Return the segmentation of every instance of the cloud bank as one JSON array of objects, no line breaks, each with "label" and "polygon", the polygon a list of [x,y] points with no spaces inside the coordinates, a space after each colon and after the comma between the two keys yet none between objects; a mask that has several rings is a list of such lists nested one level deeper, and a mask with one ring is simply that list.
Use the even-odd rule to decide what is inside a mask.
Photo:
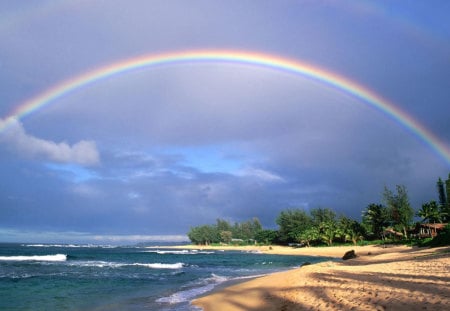
[{"label": "cloud bank", "polygon": [[[54,161],[62,163],[72,163],[89,166],[98,164],[100,160],[99,152],[95,142],[91,141],[82,140],[71,145],[65,142],[58,143],[36,137],[27,133],[22,124],[19,120],[14,120],[9,122],[9,123],[4,131],[0,133],[0,141],[8,145],[16,151],[20,156],[32,158],[38,158],[42,160]],[[0,120],[0,127],[3,128],[6,121]]]}]

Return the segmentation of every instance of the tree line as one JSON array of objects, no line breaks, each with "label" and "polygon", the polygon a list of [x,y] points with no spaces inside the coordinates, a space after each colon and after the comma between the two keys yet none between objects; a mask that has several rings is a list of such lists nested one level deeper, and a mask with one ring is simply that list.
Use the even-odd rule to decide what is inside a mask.
[{"label": "tree line", "polygon": [[343,215],[337,215],[335,211],[329,208],[315,208],[308,211],[300,208],[282,210],[276,219],[278,230],[264,229],[257,218],[239,223],[230,224],[227,220],[217,219],[216,224],[191,227],[188,236],[192,243],[205,245],[215,243],[228,244],[232,243],[247,244],[251,243],[268,244],[300,244],[308,246],[321,244],[332,245],[337,242],[342,243],[351,242],[355,244],[362,240],[386,239],[386,233],[390,233],[401,238],[408,238],[409,232],[413,225],[414,216],[421,217],[421,222],[430,223],[448,223],[450,219],[450,174],[444,182],[440,177],[436,184],[439,201],[432,200],[422,204],[421,210],[415,211],[410,204],[406,187],[398,184],[393,191],[385,186],[382,196],[382,204],[373,203],[368,205],[362,212],[362,221],[360,222]]}]

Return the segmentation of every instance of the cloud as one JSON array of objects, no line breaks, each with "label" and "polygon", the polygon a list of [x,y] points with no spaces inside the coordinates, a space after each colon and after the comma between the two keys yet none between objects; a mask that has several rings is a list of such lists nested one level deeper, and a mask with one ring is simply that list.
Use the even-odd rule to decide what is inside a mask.
[{"label": "cloud", "polygon": [[[88,232],[99,236],[120,235],[183,234],[193,225],[214,222],[219,217],[238,222],[257,215],[265,226],[274,227],[277,214],[283,209],[294,207],[329,207],[358,219],[367,203],[379,203],[384,185],[406,184],[415,208],[436,197],[435,183],[438,176],[446,177],[449,166],[395,121],[360,101],[316,81],[274,70],[241,64],[196,62],[157,66],[129,72],[90,84],[55,99],[53,103],[35,111],[21,123],[15,119],[7,131],[0,130],[0,226],[33,230]],[[233,5],[202,1],[194,5],[179,1],[169,4],[137,0],[132,6],[119,2],[109,5],[106,12],[102,2],[74,3],[36,8],[25,5],[31,18],[23,18],[15,4],[5,5],[0,15],[5,15],[8,25],[0,25],[0,38],[5,48],[0,49],[2,102],[0,116],[5,116],[27,98],[31,98],[69,78],[108,64],[140,55],[195,49],[233,49],[268,53],[316,65],[365,86],[410,114],[448,143],[450,138],[449,105],[448,35],[440,32],[450,25],[442,10],[428,30],[438,30],[446,46],[425,43],[416,31],[408,35],[408,25],[380,15],[406,9],[400,5],[378,12],[378,7],[350,2],[346,5],[288,4],[273,1],[260,5],[238,2]],[[411,25],[430,18],[413,19],[437,10],[431,6],[414,10],[414,6],[408,6]],[[20,19],[13,23],[7,20],[16,16]],[[374,28],[374,22],[388,26]]]},{"label": "cloud", "polygon": [[87,243],[121,245],[128,245],[137,243],[154,242],[185,242],[189,241],[188,237],[184,235],[105,235],[94,234],[89,232],[67,231],[38,231],[28,230],[6,229],[0,228],[0,232],[5,242],[34,243]]},{"label": "cloud", "polygon": [[[71,145],[65,142],[58,143],[48,140],[38,138],[27,133],[19,120],[9,121],[8,127],[2,132],[0,132],[0,142],[6,143],[23,156],[41,158],[47,160],[64,163],[74,163],[82,165],[94,165],[100,163],[100,157],[95,142],[91,141],[82,140]],[[3,124],[7,122],[0,119],[0,128],[4,128]]]}]

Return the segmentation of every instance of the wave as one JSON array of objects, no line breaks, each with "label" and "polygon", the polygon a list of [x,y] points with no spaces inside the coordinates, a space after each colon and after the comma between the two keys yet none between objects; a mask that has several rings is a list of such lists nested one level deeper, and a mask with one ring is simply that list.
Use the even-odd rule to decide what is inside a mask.
[{"label": "wave", "polygon": [[165,254],[188,254],[191,252],[187,250],[155,250],[153,251],[145,251],[150,253]]},{"label": "wave", "polygon": [[174,304],[191,301],[193,299],[201,295],[211,291],[218,285],[229,280],[229,278],[217,275],[212,272],[211,277],[205,278],[199,280],[193,285],[194,287],[188,289],[173,293],[172,295],[165,297],[158,298],[156,301],[158,303],[163,303]]},{"label": "wave", "polygon": [[151,253],[164,254],[168,254],[185,255],[204,254],[212,254],[215,252],[213,251],[208,251],[190,250],[153,250],[149,251],[145,251]]},{"label": "wave", "polygon": [[212,273],[210,277],[198,280],[193,284],[191,284],[192,287],[188,289],[173,293],[172,295],[165,297],[161,297],[155,301],[159,303],[176,304],[191,301],[196,298],[204,294],[213,290],[217,286],[225,282],[230,281],[234,281],[250,279],[267,275],[267,274],[250,275],[246,276],[232,277],[226,277],[218,275]]},{"label": "wave", "polygon": [[55,255],[43,255],[23,256],[0,256],[0,261],[52,261],[56,262],[65,261],[67,260],[67,255],[63,254],[57,254]]},{"label": "wave", "polygon": [[174,263],[170,264],[166,263],[122,263],[118,262],[96,261],[81,261],[77,262],[72,260],[68,265],[72,266],[87,267],[110,268],[120,268],[125,267],[136,266],[145,267],[153,269],[180,269],[188,265],[182,263]]},{"label": "wave", "polygon": [[155,269],[180,269],[184,267],[186,265],[183,263],[175,263],[171,264],[163,263],[151,263],[147,264],[141,263],[136,263],[132,265],[138,266],[142,266]]},{"label": "wave", "polygon": [[51,248],[49,247],[69,248],[117,248],[117,246],[111,245],[106,245],[86,244],[22,244],[22,246],[27,247],[46,247]]}]

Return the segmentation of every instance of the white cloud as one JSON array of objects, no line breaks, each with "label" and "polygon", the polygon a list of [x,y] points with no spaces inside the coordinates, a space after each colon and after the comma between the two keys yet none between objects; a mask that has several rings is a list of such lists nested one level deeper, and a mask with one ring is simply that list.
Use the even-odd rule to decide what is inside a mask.
[{"label": "white cloud", "polygon": [[71,145],[65,142],[56,143],[52,141],[39,138],[31,135],[26,132],[21,122],[16,119],[11,119],[7,121],[0,120],[0,127],[5,129],[0,133],[0,142],[3,142],[7,144],[24,156],[43,158],[47,160],[64,163],[74,163],[82,165],[91,165],[98,164],[100,160],[99,154],[95,142],[92,141],[82,140]]}]

